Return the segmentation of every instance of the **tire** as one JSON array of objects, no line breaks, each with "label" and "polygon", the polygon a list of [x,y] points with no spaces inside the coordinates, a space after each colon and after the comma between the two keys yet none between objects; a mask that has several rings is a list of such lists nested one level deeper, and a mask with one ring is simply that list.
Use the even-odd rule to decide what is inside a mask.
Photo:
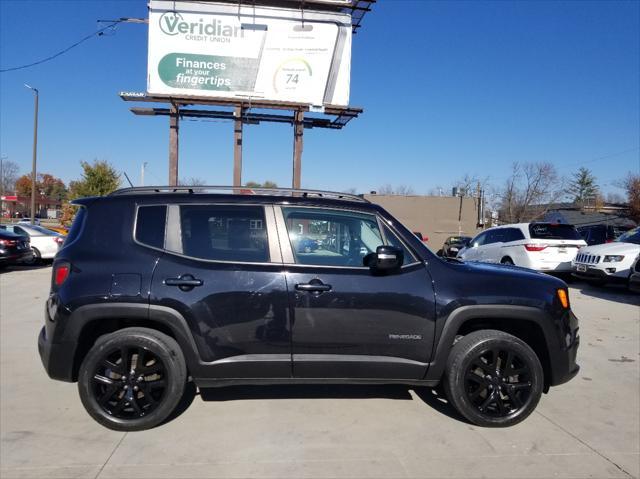
[{"label": "tire", "polygon": [[[466,335],[453,346],[447,361],[444,378],[444,389],[451,404],[465,417],[475,425],[486,427],[505,427],[514,425],[522,421],[531,414],[539,402],[544,386],[543,370],[539,359],[533,350],[520,339],[504,332],[495,330],[481,330]],[[502,359],[498,364],[496,358]]]},{"label": "tire", "polygon": [[[84,359],[79,369],[78,388],[82,403],[87,411],[97,422],[110,429],[121,431],[138,431],[155,427],[167,419],[177,406],[184,393],[187,377],[187,369],[183,353],[175,340],[168,336],[155,330],[144,328],[127,328],[100,337]],[[141,354],[144,362],[142,367],[138,362]],[[122,364],[124,356],[127,362]]]},{"label": "tire", "polygon": [[511,258],[507,257],[506,257],[501,260],[501,264],[510,265],[515,265],[515,264]]},{"label": "tire", "polygon": [[29,260],[27,260],[23,261],[23,264],[30,266],[38,265],[41,261],[41,255],[38,249],[32,246],[32,250],[33,254]]}]

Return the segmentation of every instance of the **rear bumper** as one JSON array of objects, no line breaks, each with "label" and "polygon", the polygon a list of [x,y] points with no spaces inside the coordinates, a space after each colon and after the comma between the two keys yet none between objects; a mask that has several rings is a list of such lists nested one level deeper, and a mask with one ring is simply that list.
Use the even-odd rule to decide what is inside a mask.
[{"label": "rear bumper", "polygon": [[77,346],[76,342],[60,341],[56,341],[56,327],[59,321],[52,320],[50,313],[50,308],[51,298],[49,298],[45,307],[45,326],[42,327],[38,337],[38,349],[41,360],[45,370],[50,378],[68,382],[73,382],[74,360]]}]

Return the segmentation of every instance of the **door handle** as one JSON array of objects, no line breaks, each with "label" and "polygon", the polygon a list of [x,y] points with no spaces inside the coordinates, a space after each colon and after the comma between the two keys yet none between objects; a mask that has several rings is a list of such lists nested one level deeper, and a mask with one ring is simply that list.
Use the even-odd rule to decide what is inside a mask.
[{"label": "door handle", "polygon": [[312,279],[309,283],[297,284],[295,286],[296,290],[301,291],[305,291],[315,293],[320,293],[328,291],[332,289],[331,285],[326,284],[322,283],[319,279]]},{"label": "door handle", "polygon": [[166,278],[163,283],[168,286],[177,286],[182,291],[190,291],[195,287],[203,285],[203,281],[195,278],[189,274],[184,274],[177,278]]}]

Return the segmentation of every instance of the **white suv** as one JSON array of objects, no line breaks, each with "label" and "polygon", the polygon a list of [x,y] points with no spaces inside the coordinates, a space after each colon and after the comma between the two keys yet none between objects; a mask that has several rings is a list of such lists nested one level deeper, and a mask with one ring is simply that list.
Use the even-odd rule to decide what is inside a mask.
[{"label": "white suv", "polygon": [[469,244],[469,246],[458,253],[458,257],[466,261],[475,261],[516,265],[544,272],[572,272],[572,261],[576,256],[579,248],[587,245],[573,225],[550,223],[519,223],[490,228],[477,235]]},{"label": "white suv", "polygon": [[623,283],[628,281],[631,274],[631,267],[640,252],[640,228],[635,228],[623,234],[613,242],[585,247],[580,250],[573,263],[573,275],[599,284],[618,282]]}]

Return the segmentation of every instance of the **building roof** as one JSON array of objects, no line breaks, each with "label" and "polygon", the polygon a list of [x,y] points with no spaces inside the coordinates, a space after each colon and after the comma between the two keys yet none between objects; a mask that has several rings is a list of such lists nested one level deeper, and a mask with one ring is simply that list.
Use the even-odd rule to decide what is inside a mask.
[{"label": "building roof", "polygon": [[554,209],[547,212],[544,217],[545,221],[559,222],[573,225],[577,227],[582,226],[602,224],[621,226],[627,226],[631,227],[636,226],[635,222],[626,216],[625,212],[610,212],[581,210],[574,207],[573,209],[565,208]]}]

